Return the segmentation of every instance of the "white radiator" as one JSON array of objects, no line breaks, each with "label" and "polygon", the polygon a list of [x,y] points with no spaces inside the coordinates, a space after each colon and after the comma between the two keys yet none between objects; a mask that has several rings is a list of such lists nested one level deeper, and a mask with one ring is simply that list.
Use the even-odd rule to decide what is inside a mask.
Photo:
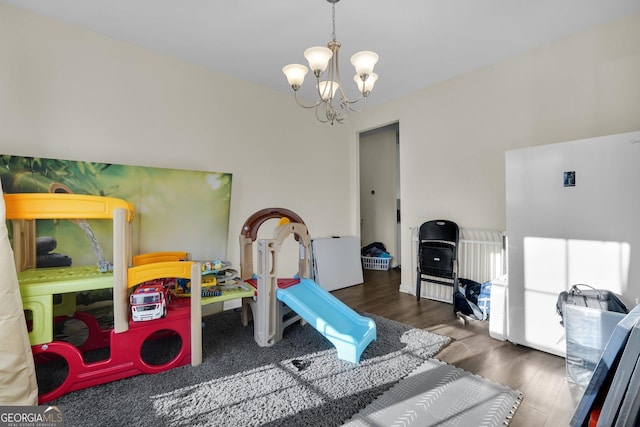
[{"label": "white radiator", "polygon": [[481,283],[495,279],[505,274],[505,268],[506,264],[505,255],[504,233],[500,231],[486,230],[461,229],[458,252],[459,266],[459,277],[469,279]]},{"label": "white radiator", "polygon": [[[458,277],[472,280],[481,283],[498,278],[506,273],[506,255],[504,237],[504,232],[493,230],[465,229],[461,227],[458,250],[459,270]],[[421,296],[426,298],[449,303],[453,302],[453,287],[429,282],[422,282]],[[419,227],[412,228],[413,252],[412,271],[416,273],[417,263],[417,248]]]}]

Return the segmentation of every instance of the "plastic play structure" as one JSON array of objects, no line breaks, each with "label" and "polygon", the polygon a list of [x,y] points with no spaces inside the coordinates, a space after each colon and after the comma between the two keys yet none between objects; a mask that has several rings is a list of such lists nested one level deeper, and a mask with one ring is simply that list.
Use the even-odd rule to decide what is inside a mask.
[{"label": "plastic play structure", "polygon": [[[358,363],[365,348],[376,339],[376,323],[371,319],[360,315],[309,278],[310,266],[310,237],[306,226],[300,217],[292,211],[281,208],[269,208],[258,211],[248,218],[241,230],[240,241],[241,258],[240,263],[242,280],[256,288],[256,296],[242,299],[242,322],[246,327],[252,315],[254,323],[254,338],[258,345],[265,347],[271,346],[283,338],[283,332],[286,327],[302,319],[311,325],[336,347],[339,359],[354,363]],[[297,279],[278,279],[277,274],[277,255],[285,239],[292,234],[299,243],[300,253]],[[253,272],[253,244],[256,239],[259,227],[268,219],[280,219],[280,224],[274,229],[274,239],[259,239],[257,247],[258,273]]]},{"label": "plastic play structure", "polygon": [[[38,395],[39,403],[51,401],[68,392],[140,374],[153,374],[187,364],[198,365],[202,362],[201,299],[201,271],[199,262],[180,261],[179,253],[159,253],[140,256],[132,262],[131,251],[131,225],[134,215],[134,207],[121,199],[63,193],[29,193],[25,194],[5,194],[6,216],[13,224],[13,250],[24,310],[31,313],[29,338],[36,365],[62,359],[67,363],[67,374],[63,381],[53,389]],[[113,271],[101,271],[96,265],[47,268],[36,268],[36,223],[37,219],[103,219],[113,221]],[[130,289],[144,282],[165,278],[185,278],[191,281],[192,296],[169,306],[165,318],[144,322],[130,321],[129,300]],[[96,319],[88,312],[76,311],[76,292],[113,289],[113,329],[102,330]],[[179,336],[179,348],[170,360],[152,364],[143,358],[143,347],[160,336],[173,336]],[[55,341],[53,335],[54,324],[58,319],[77,319],[87,325],[88,338],[78,347],[66,341]],[[84,361],[83,352],[106,347],[110,349],[108,358],[95,362]],[[54,295],[60,295],[60,301],[54,299]]]},{"label": "plastic play structure", "polygon": [[[241,251],[241,278],[255,287],[240,286],[220,296],[202,297],[202,265],[188,260],[187,252],[160,252],[131,256],[131,241],[134,207],[122,199],[67,193],[23,193],[19,194],[4,194],[6,218],[12,222],[13,253],[22,302],[28,325],[28,338],[36,368],[54,366],[54,371],[64,373],[65,377],[39,392],[38,403],[49,402],[69,392],[141,374],[153,374],[188,364],[195,366],[202,362],[202,306],[242,297],[242,321],[246,326],[251,315],[254,321],[254,337],[259,346],[269,347],[282,338],[284,328],[299,320],[307,321],[337,348],[338,358],[357,363],[366,347],[376,339],[376,324],[370,319],[359,315],[309,278],[310,264],[310,239],[306,226],[295,213],[282,209],[268,209],[257,212],[244,225],[240,239]],[[107,220],[113,223],[113,263],[107,268],[101,265],[36,268],[36,221],[45,219],[68,220],[78,222],[88,220]],[[190,280],[190,298],[170,298],[164,318],[134,322],[130,310],[130,294],[138,285],[169,278]],[[104,328],[91,312],[76,310],[76,293],[102,289],[111,290],[113,295],[113,327]],[[291,234],[301,243],[298,279],[277,279],[276,256],[285,238]],[[85,323],[88,337],[80,344],[54,338],[54,329],[59,323],[71,319]],[[260,224],[271,218],[281,218],[281,224],[274,230],[274,239],[258,239],[258,272],[254,281],[252,249]],[[163,338],[171,338],[171,354],[161,360],[148,360],[149,345],[164,345]],[[85,357],[91,351],[108,349],[108,355],[96,361]],[[67,369],[58,369],[61,361]]]}]

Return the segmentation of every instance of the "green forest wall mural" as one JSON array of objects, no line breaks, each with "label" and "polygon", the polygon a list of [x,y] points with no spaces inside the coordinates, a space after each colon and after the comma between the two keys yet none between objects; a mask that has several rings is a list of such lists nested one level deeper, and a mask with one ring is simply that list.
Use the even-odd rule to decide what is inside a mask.
[{"label": "green forest wall mural", "polygon": [[[4,193],[64,192],[121,198],[134,205],[136,210],[133,226],[133,254],[163,251],[185,251],[190,253],[193,259],[202,260],[226,259],[232,176],[227,173],[135,166],[67,160],[0,155],[0,176]],[[63,258],[67,256],[74,265],[88,265],[102,260],[111,261],[112,253],[112,224],[108,221],[93,220],[89,221],[42,220],[37,223],[37,234],[55,242],[46,249]]]}]

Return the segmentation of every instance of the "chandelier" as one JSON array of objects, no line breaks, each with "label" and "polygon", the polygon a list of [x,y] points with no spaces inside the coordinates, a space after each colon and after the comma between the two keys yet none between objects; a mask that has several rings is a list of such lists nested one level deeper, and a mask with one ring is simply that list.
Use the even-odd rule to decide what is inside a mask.
[{"label": "chandelier", "polygon": [[[340,0],[327,0],[332,6],[332,22],[333,26],[332,39],[326,47],[320,46],[312,47],[305,50],[304,55],[316,79],[316,86],[318,99],[313,104],[305,105],[298,97],[298,92],[309,69],[305,65],[297,64],[289,64],[282,69],[293,90],[296,102],[303,108],[315,109],[317,119],[321,122],[333,125],[334,122],[343,123],[351,112],[361,111],[366,105],[367,99],[378,77],[379,76],[372,71],[379,58],[375,52],[367,51],[361,51],[354,54],[351,58],[351,62],[356,71],[354,79],[359,91],[358,98],[351,100],[346,96],[341,80],[338,59],[338,52],[341,45],[336,39],[335,30],[335,4]],[[358,111],[355,107],[355,103],[361,103],[362,107]]]}]

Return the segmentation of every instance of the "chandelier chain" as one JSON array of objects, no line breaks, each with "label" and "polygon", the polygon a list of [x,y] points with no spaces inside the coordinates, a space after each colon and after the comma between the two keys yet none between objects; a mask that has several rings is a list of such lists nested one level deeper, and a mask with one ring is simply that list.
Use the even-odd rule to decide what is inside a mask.
[{"label": "chandelier chain", "polygon": [[333,3],[332,6],[332,37],[333,41],[336,41],[335,26],[335,3]]}]

